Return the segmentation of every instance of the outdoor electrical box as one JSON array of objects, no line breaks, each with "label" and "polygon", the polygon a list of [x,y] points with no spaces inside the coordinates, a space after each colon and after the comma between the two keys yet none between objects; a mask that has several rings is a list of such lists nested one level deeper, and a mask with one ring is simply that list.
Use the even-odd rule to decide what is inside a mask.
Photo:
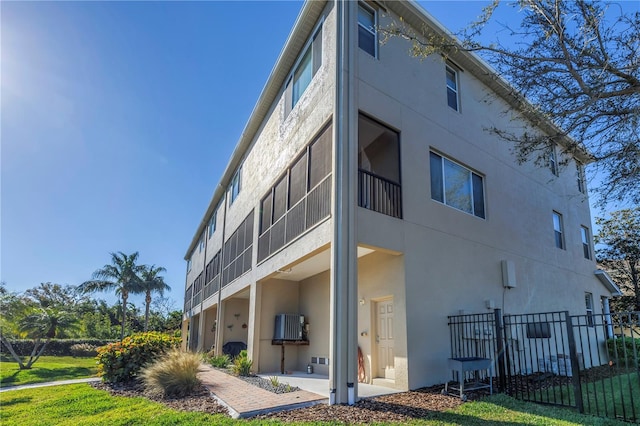
[{"label": "outdoor electrical box", "polygon": [[516,288],[516,282],[515,263],[510,260],[502,260],[501,262],[502,270],[502,274],[503,286],[506,288]]}]

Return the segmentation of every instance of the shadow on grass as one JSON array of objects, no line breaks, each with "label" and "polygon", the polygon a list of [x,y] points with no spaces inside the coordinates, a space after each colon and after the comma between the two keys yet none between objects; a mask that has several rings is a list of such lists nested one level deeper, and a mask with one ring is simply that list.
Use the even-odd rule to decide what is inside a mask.
[{"label": "shadow on grass", "polygon": [[378,403],[372,406],[366,408],[371,411],[376,411],[401,413],[417,420],[435,420],[443,422],[448,422],[467,426],[488,426],[492,425],[503,426],[522,426],[526,424],[522,421],[504,421],[493,419],[485,419],[479,418],[477,413],[466,414],[448,411],[446,412],[392,403],[378,401]]},{"label": "shadow on grass", "polygon": [[2,406],[5,407],[11,406],[17,404],[31,403],[33,398],[31,397],[20,397],[5,399],[3,396],[2,401]]},{"label": "shadow on grass", "polygon": [[[40,368],[35,365],[31,369],[25,370],[17,370],[10,376],[0,379],[0,387],[2,387],[14,384],[22,384],[43,382],[95,376],[95,372],[91,368],[83,367],[73,367],[57,368],[53,369],[49,368]],[[24,381],[29,378],[28,382]]]}]

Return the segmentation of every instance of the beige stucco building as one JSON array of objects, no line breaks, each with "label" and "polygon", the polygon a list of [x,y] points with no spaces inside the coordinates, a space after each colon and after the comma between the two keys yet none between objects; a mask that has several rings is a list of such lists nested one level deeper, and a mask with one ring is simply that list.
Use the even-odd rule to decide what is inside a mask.
[{"label": "beige stucco building", "polygon": [[[488,127],[544,132],[552,125],[543,121],[536,126],[516,109],[511,88],[474,54],[460,53],[445,59],[435,54],[421,61],[408,55],[409,42],[396,37],[381,45],[376,29],[401,16],[406,24],[446,32],[427,12],[413,2],[341,2],[312,1],[305,3],[188,248],[183,334],[185,345],[194,350],[221,350],[226,342],[244,342],[257,372],[280,371],[283,352],[285,370],[304,370],[311,364],[317,373],[328,374],[334,402],[345,402],[357,396],[357,380],[406,390],[447,381],[446,360],[451,351],[446,316],[462,312],[486,312],[496,306],[508,313],[564,310],[583,314],[589,299],[596,310],[615,288],[596,277],[591,238],[591,220],[582,167],[587,158],[564,158],[559,145],[545,167],[517,163],[508,143],[487,131]],[[303,314],[304,341],[280,347],[274,339],[274,321],[279,314]]]}]

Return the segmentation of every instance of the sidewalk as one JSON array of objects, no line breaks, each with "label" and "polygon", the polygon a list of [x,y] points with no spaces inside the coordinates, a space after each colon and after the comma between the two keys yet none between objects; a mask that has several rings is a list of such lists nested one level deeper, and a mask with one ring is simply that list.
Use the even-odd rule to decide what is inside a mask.
[{"label": "sidewalk", "polygon": [[280,394],[276,394],[254,386],[242,380],[203,364],[203,370],[198,376],[209,390],[217,401],[229,409],[230,415],[234,418],[246,418],[265,413],[299,408],[326,402],[327,398],[315,393],[303,390]]},{"label": "sidewalk", "polygon": [[92,377],[90,378],[74,379],[57,381],[40,383],[28,384],[26,385],[8,386],[0,388],[0,393],[3,392],[17,390],[33,388],[46,387],[60,385],[83,383],[94,382],[102,380],[97,377]]}]

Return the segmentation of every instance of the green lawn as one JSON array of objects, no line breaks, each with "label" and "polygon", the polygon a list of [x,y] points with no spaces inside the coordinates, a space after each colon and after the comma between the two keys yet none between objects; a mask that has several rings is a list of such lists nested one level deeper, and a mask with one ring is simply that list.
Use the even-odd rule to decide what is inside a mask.
[{"label": "green lawn", "polygon": [[96,375],[97,369],[95,358],[85,358],[42,356],[32,367],[30,370],[19,370],[18,364],[9,357],[2,357],[0,360],[0,387],[38,383],[53,381],[90,377]]},{"label": "green lawn", "polygon": [[[112,397],[105,391],[97,390],[86,384],[9,391],[0,394],[0,422],[3,426],[40,425],[146,425],[184,425],[279,424],[275,422],[233,420],[223,415],[212,415],[201,413],[190,413],[174,411],[160,404],[141,398]],[[466,403],[455,410],[446,413],[434,412],[427,418],[414,421],[413,424],[434,426],[441,425],[490,426],[545,425],[574,426],[586,424],[601,426],[622,426],[626,423],[580,415],[566,409],[548,407],[518,401],[503,395],[495,395],[485,400]]]}]

